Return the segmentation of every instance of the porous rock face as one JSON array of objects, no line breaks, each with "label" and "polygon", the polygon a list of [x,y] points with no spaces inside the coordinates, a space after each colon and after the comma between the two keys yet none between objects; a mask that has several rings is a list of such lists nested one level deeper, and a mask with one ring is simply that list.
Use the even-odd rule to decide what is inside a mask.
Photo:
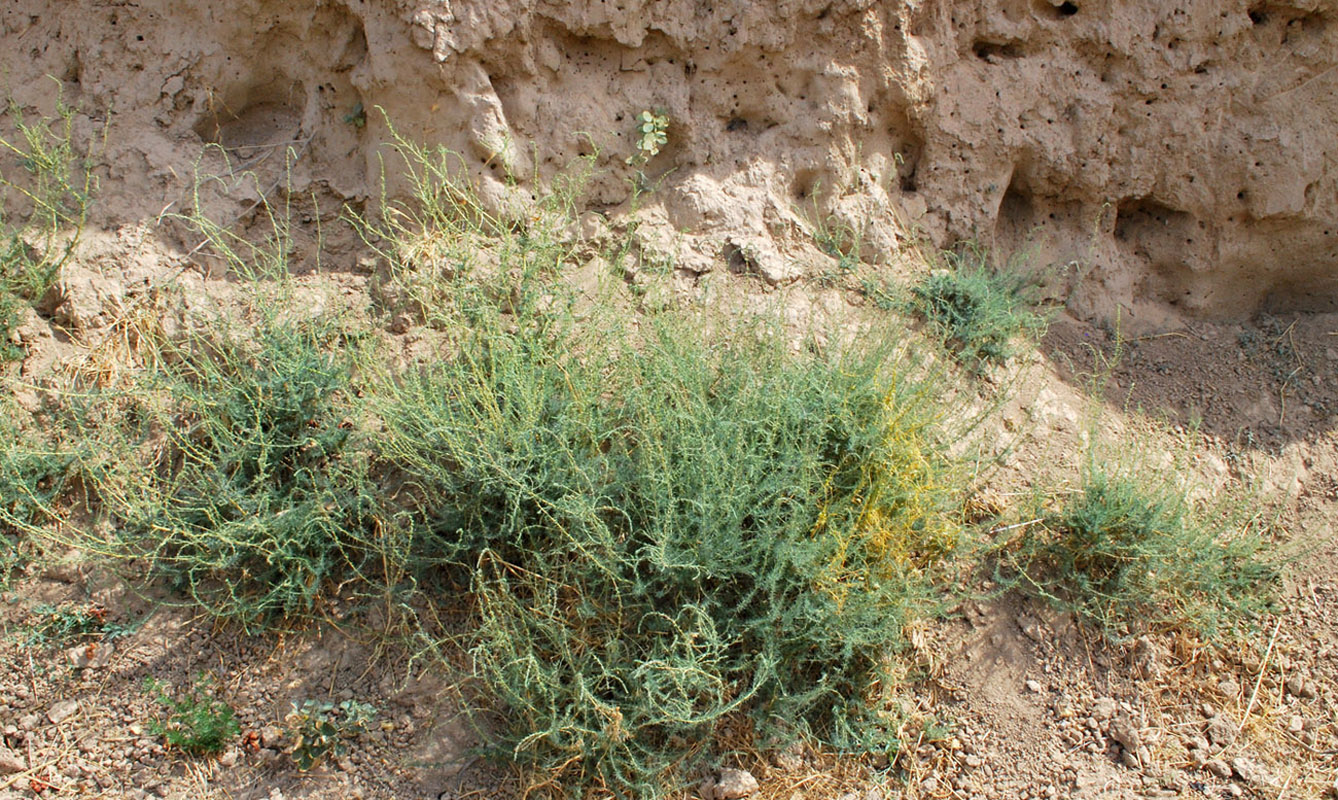
[{"label": "porous rock face", "polygon": [[668,146],[643,169],[655,191],[640,196],[635,212],[668,233],[660,241],[680,269],[698,272],[744,261],[773,283],[816,269],[810,237],[817,220],[860,227],[865,257],[885,260],[907,236],[922,234],[940,246],[971,238],[1067,277],[1077,312],[1155,322],[1169,313],[1238,317],[1260,309],[1330,310],[1338,303],[1338,206],[1333,165],[1338,146],[1338,4],[1332,0],[1155,2],[1112,0],[921,0],[913,2],[854,0],[286,0],[10,0],[0,14],[10,92],[20,105],[51,111],[57,87],[81,113],[77,133],[96,143],[106,120],[101,224],[115,225],[183,207],[196,173],[231,176],[202,199],[226,217],[273,188],[338,202],[375,202],[383,172],[395,190],[396,165],[387,160],[388,118],[403,137],[455,149],[487,202],[500,209],[526,197],[581,156],[594,154],[596,169],[585,203],[608,214],[630,213],[634,115],[647,108],[669,116]]}]

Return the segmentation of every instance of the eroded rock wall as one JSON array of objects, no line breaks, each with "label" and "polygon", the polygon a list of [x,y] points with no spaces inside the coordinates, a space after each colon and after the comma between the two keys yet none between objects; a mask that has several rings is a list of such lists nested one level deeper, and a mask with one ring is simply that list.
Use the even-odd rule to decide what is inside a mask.
[{"label": "eroded rock wall", "polygon": [[939,245],[976,238],[1003,254],[1020,250],[1071,286],[1075,311],[1155,324],[1169,313],[1240,317],[1261,308],[1331,310],[1338,298],[1338,193],[1331,168],[1338,145],[1338,5],[1331,0],[1150,2],[1011,0],[872,2],[868,0],[314,0],[201,0],[195,3],[14,0],[0,14],[10,90],[18,104],[50,110],[57,88],[86,115],[78,130],[89,141],[106,121],[101,223],[149,218],[189,202],[196,173],[230,176],[205,193],[219,215],[245,212],[258,194],[277,188],[325,209],[376,199],[388,132],[382,107],[403,136],[456,149],[488,202],[501,207],[524,197],[577,158],[598,151],[598,171],[585,202],[606,213],[626,212],[632,192],[633,117],[644,108],[669,116],[669,144],[644,170],[658,188],[639,203],[675,266],[692,273],[725,267],[724,256],[744,252],[768,281],[783,282],[818,268],[810,241],[814,222],[828,218],[862,229],[865,257],[885,261],[909,235],[925,235]]}]

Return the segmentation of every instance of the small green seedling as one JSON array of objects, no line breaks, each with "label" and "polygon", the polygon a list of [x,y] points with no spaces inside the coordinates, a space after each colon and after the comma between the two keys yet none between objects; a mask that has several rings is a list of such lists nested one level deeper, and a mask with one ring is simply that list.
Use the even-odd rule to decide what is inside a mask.
[{"label": "small green seedling", "polygon": [[308,699],[300,705],[295,704],[287,719],[291,734],[295,742],[292,752],[292,757],[300,770],[307,771],[315,767],[330,755],[337,757],[346,752],[349,740],[361,732],[376,715],[376,709],[368,704],[353,700],[349,700],[336,704]]},{"label": "small green seedling", "polygon": [[637,152],[627,159],[626,164],[634,166],[643,166],[656,156],[667,143],[668,116],[645,110],[637,114],[636,143]]},{"label": "small green seedling", "polygon": [[216,688],[206,685],[205,676],[201,675],[188,693],[180,697],[172,696],[163,684],[151,678],[145,679],[145,689],[153,694],[155,700],[170,711],[166,719],[153,720],[148,726],[150,733],[163,737],[168,747],[194,755],[213,753],[223,750],[232,739],[239,735],[240,727],[230,706],[215,697]]},{"label": "small green seedling", "polygon": [[108,608],[97,603],[63,604],[56,606],[41,604],[34,607],[24,626],[26,630],[26,643],[30,646],[46,644],[63,644],[75,639],[96,638],[113,638],[127,633],[125,626],[108,621]]}]

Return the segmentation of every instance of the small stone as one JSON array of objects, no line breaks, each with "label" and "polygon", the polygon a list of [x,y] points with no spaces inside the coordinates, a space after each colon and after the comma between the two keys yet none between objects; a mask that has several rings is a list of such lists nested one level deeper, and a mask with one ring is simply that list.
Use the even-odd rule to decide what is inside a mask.
[{"label": "small stone", "polygon": [[228,750],[219,757],[217,762],[221,767],[230,768],[236,764],[238,759],[238,753],[234,750]]},{"label": "small stone", "polygon": [[1292,676],[1286,681],[1285,686],[1288,692],[1294,696],[1300,696],[1305,687],[1305,678],[1298,674]]},{"label": "small stone", "polygon": [[283,737],[282,731],[277,726],[266,726],[261,728],[260,732],[261,745],[266,748],[278,749]]},{"label": "small stone", "polygon": [[1226,747],[1233,743],[1237,734],[1237,730],[1235,724],[1227,718],[1220,716],[1216,716],[1209,720],[1206,726],[1206,733],[1211,742],[1219,747]]},{"label": "small stone", "polygon": [[1204,770],[1216,777],[1223,779],[1227,779],[1231,777],[1232,771],[1230,767],[1223,761],[1219,759],[1208,760],[1204,765]]},{"label": "small stone", "polygon": [[748,771],[729,768],[721,769],[718,779],[714,782],[713,793],[714,800],[736,800],[751,795],[759,789],[759,784],[755,777]]},{"label": "small stone", "polygon": [[1231,764],[1233,772],[1243,781],[1248,784],[1254,784],[1260,782],[1262,778],[1261,770],[1258,767],[1251,759],[1244,757],[1238,757],[1233,759]]},{"label": "small stone", "polygon": [[1120,760],[1123,765],[1130,769],[1138,770],[1142,767],[1136,754],[1129,750],[1122,750],[1120,753]]},{"label": "small stone", "polygon": [[965,764],[967,768],[976,769],[983,765],[984,761],[980,756],[972,754],[974,755],[968,755],[965,759]]},{"label": "small stone", "polygon": [[1126,715],[1120,715],[1113,720],[1109,729],[1109,736],[1124,747],[1126,751],[1137,752],[1142,743],[1138,728],[1131,718]]},{"label": "small stone", "polygon": [[78,701],[72,699],[58,702],[52,705],[47,714],[48,720],[53,724],[59,724],[74,714],[78,709]]},{"label": "small stone", "polygon": [[1303,732],[1305,727],[1305,722],[1304,718],[1298,715],[1294,715],[1289,719],[1288,726],[1289,732],[1293,734],[1299,734]]},{"label": "small stone", "polygon": [[1027,690],[1034,693],[1040,693],[1044,687],[1036,680],[1027,680],[1025,683]]},{"label": "small stone", "polygon": [[1244,794],[1243,788],[1235,784],[1229,784],[1226,789],[1226,795],[1233,798],[1240,797]]},{"label": "small stone", "polygon": [[1103,720],[1108,719],[1114,716],[1118,709],[1118,705],[1114,699],[1107,697],[1096,698],[1094,702],[1091,716],[1097,720]]},{"label": "small stone", "polygon": [[1221,681],[1218,685],[1218,689],[1222,694],[1228,698],[1232,698],[1236,697],[1240,690],[1239,684],[1235,681],[1229,678]]},{"label": "small stone", "polygon": [[72,648],[67,651],[67,659],[71,667],[76,670],[87,669],[98,669],[106,667],[114,653],[114,645],[109,641],[91,643]]},{"label": "small stone", "polygon": [[19,726],[25,731],[32,731],[36,729],[40,721],[39,715],[34,714],[29,714],[19,718]]},{"label": "small stone", "polygon": [[26,762],[23,757],[9,749],[4,747],[0,747],[0,774],[11,774],[21,772],[27,769]]}]

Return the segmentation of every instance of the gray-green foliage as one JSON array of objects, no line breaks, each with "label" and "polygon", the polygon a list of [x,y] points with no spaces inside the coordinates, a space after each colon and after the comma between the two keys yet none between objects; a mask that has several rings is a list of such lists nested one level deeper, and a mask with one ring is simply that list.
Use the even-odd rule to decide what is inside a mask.
[{"label": "gray-green foliage", "polygon": [[450,347],[454,357],[411,370],[386,390],[380,457],[405,473],[422,555],[446,563],[476,597],[479,628],[470,638],[477,676],[509,722],[493,744],[501,753],[547,771],[561,771],[570,793],[595,783],[622,795],[655,796],[684,779],[683,768],[724,716],[747,711],[761,732],[792,725],[836,747],[859,749],[896,747],[875,688],[905,624],[919,609],[933,565],[950,549],[930,387],[882,347],[792,354],[780,332],[764,325],[724,327],[712,337],[686,319],[645,319],[638,333],[609,319],[575,327],[558,286],[520,292],[533,305],[497,304],[463,286],[468,324]]},{"label": "gray-green foliage", "polygon": [[[359,458],[345,417],[353,365],[337,330],[318,323],[267,320],[242,336],[219,325],[167,347],[162,367],[141,381],[134,403],[121,419],[121,460],[94,471],[102,506],[116,524],[115,551],[145,558],[155,572],[168,576],[177,587],[215,613],[249,619],[308,610],[327,580],[345,569],[365,523],[368,504]],[[105,406],[111,398],[93,397],[92,405]],[[83,402],[84,413],[95,411]]]},{"label": "gray-green foliage", "polygon": [[4,112],[18,133],[13,139],[0,137],[0,153],[18,164],[18,169],[0,175],[0,305],[0,361],[16,359],[23,354],[9,342],[12,329],[18,324],[20,302],[37,302],[51,289],[77,246],[97,184],[91,159],[76,152],[73,133],[75,111],[58,100],[56,117],[32,121],[13,103]]},{"label": "gray-green foliage", "polygon": [[910,308],[925,319],[967,367],[978,368],[989,362],[1002,363],[1012,355],[1012,338],[1037,333],[1042,329],[1042,321],[1028,306],[1023,295],[1029,281],[1027,276],[1005,270],[995,271],[988,266],[985,253],[977,248],[969,248],[959,253],[944,253],[944,268],[936,269],[911,289]]},{"label": "gray-green foliage", "polygon": [[1229,496],[1209,505],[1192,503],[1181,480],[1136,464],[1089,457],[1078,492],[1064,496],[1057,505],[1042,512],[1039,525],[1027,526],[1008,559],[1032,589],[1072,610],[1115,637],[1163,627],[1188,626],[1210,637],[1235,632],[1270,608],[1278,587],[1281,564],[1269,554],[1262,535],[1266,529],[1256,508]]}]

